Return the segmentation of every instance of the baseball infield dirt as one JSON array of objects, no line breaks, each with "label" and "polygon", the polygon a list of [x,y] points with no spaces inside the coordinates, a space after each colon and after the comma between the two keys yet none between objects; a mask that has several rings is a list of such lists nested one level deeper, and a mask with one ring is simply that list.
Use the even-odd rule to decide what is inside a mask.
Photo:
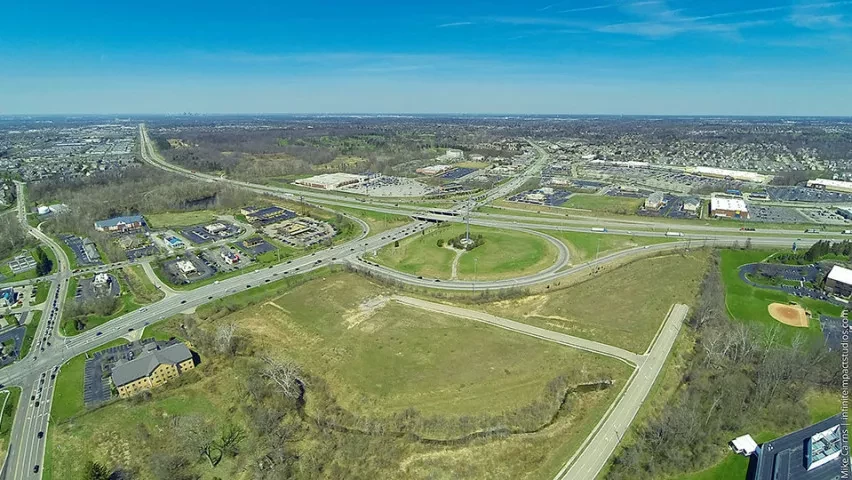
[{"label": "baseball infield dirt", "polygon": [[806,311],[799,305],[784,304],[778,303],[773,303],[768,306],[769,314],[775,319],[780,322],[795,327],[808,327],[809,321]]}]

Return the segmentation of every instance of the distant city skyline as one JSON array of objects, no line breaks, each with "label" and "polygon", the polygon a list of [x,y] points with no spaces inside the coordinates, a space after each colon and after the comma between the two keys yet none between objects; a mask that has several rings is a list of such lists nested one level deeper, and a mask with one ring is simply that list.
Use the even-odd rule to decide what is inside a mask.
[{"label": "distant city skyline", "polygon": [[157,0],[144,4],[71,4],[51,0],[36,5],[21,1],[5,7],[6,20],[0,39],[0,114],[169,113],[406,113],[662,115],[844,116],[852,114],[852,0],[830,1],[735,1],[603,0],[486,3],[437,1],[417,4],[381,2],[370,4],[334,1],[287,5],[276,3],[235,6],[225,1],[168,3]]}]

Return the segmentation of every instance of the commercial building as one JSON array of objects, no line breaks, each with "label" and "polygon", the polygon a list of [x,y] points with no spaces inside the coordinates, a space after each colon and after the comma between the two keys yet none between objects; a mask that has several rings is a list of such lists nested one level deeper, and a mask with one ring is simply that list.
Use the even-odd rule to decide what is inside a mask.
[{"label": "commercial building", "polygon": [[831,191],[847,193],[852,193],[852,182],[842,181],[827,179],[818,179],[814,180],[809,180],[806,185],[811,188],[821,189]]},{"label": "commercial building", "polygon": [[217,234],[226,230],[227,228],[224,224],[220,223],[216,223],[205,226],[204,229],[209,234],[213,235]]},{"label": "commercial building", "polygon": [[834,265],[826,278],[824,287],[827,292],[839,297],[849,297],[852,293],[852,270],[840,266]]},{"label": "commercial building", "polygon": [[92,283],[92,287],[97,288],[108,287],[112,280],[111,275],[104,273],[99,273],[94,276]]},{"label": "commercial building", "polygon": [[182,260],[175,263],[177,268],[184,276],[188,276],[197,273],[197,270],[195,266],[191,261],[187,260]]},{"label": "commercial building", "polygon": [[663,205],[665,201],[665,193],[661,191],[657,191],[650,194],[646,199],[644,203],[644,208],[652,210],[659,210]]},{"label": "commercial building", "polygon": [[683,210],[692,213],[696,213],[700,207],[701,202],[699,198],[695,197],[687,197],[683,199]]},{"label": "commercial building", "polygon": [[297,180],[294,183],[298,185],[314,188],[329,190],[335,190],[350,185],[358,184],[364,182],[367,178],[366,176],[344,173],[328,173]]},{"label": "commercial building", "polygon": [[232,265],[238,263],[240,259],[239,255],[235,254],[235,253],[228,250],[223,250],[220,254],[221,257],[227,264]]},{"label": "commercial building", "polygon": [[185,372],[194,368],[194,362],[191,352],[184,343],[177,343],[161,349],[155,344],[146,345],[145,350],[139,357],[126,362],[117,364],[112,370],[111,379],[121,398],[126,398],[141,392],[161,385]]},{"label": "commercial building", "polygon": [[9,288],[0,290],[0,307],[4,308],[13,306],[17,301],[17,295],[13,288]]},{"label": "commercial building", "polygon": [[416,170],[416,173],[424,175],[433,176],[439,175],[447,172],[455,168],[450,165],[441,164],[420,168]]},{"label": "commercial building", "polygon": [[731,447],[735,452],[750,458],[746,480],[832,480],[841,478],[842,442],[845,427],[840,413],[825,420],[774,440],[759,445],[748,435],[741,436],[731,442]]},{"label": "commercial building", "polygon": [[691,169],[691,172],[698,175],[710,177],[751,182],[758,183],[768,183],[772,178],[772,176],[760,174],[752,172],[732,170],[710,167],[699,166]]},{"label": "commercial building", "polygon": [[142,228],[145,224],[144,219],[141,215],[132,215],[130,216],[126,216],[116,217],[105,220],[95,222],[94,226],[97,231],[106,232],[123,232]]},{"label": "commercial building", "polygon": [[745,201],[740,198],[733,198],[714,194],[711,198],[710,209],[710,214],[715,217],[723,217],[741,219],[745,219],[749,218],[749,213]]},{"label": "commercial building", "polygon": [[248,207],[241,209],[241,213],[246,216],[246,219],[251,223],[264,225],[278,222],[290,219],[297,216],[295,212],[276,206],[266,207],[267,208]]}]

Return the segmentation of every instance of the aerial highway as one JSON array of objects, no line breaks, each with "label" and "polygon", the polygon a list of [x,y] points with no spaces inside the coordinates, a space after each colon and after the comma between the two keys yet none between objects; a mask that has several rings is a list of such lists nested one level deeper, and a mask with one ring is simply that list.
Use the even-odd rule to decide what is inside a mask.
[{"label": "aerial highway", "polygon": [[[560,248],[556,264],[536,274],[509,280],[489,281],[439,281],[411,276],[373,264],[364,254],[420,232],[439,221],[463,222],[465,213],[507,194],[538,173],[548,160],[547,153],[536,146],[540,156],[518,177],[470,201],[459,202],[450,209],[430,213],[419,206],[361,201],[337,194],[271,187],[193,172],[166,163],[153,148],[143,124],[139,128],[142,158],[153,166],[207,182],[227,182],[256,192],[292,198],[301,196],[328,206],[341,206],[409,216],[414,219],[409,224],[369,237],[367,224],[352,216],[363,232],[354,240],[270,267],[252,271],[188,291],[172,291],[162,300],[114,319],[95,330],[71,337],[62,337],[57,329],[70,273],[64,252],[53,240],[39,230],[27,226],[30,233],[53,250],[59,263],[59,272],[49,277],[53,284],[48,299],[48,316],[40,323],[37,341],[43,341],[28,357],[0,370],[0,384],[22,386],[23,392],[13,427],[8,457],[0,476],[6,479],[40,479],[56,374],[69,359],[156,322],[223,297],[289,276],[299,275],[334,263],[350,265],[357,269],[408,284],[437,289],[496,289],[528,286],[551,281],[597,266],[621,261],[631,257],[704,244],[727,245],[745,240],[735,228],[692,224],[675,242],[617,252],[573,267],[564,244],[541,232],[549,230],[588,231],[589,219],[540,218],[509,215],[471,215],[470,224],[525,231],[547,238]],[[653,349],[643,357],[623,397],[604,420],[604,424],[587,439],[587,446],[560,474],[560,478],[593,479],[619,441],[606,426],[611,422],[614,428],[627,428],[657,375],[686,312],[677,306],[664,325]],[[623,233],[635,235],[663,235],[672,227],[647,220],[632,222],[605,219],[597,221],[613,228],[608,233]],[[772,230],[768,236],[753,235],[751,240],[754,245],[787,246],[796,240],[804,246],[824,237],[786,230]],[[20,200],[18,213],[22,224],[26,225],[25,201]]]}]

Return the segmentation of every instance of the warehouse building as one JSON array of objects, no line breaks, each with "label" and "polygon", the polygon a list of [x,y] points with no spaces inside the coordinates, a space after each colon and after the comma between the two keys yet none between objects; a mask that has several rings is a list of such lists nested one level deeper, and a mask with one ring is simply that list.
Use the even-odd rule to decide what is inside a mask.
[{"label": "warehouse building", "polygon": [[416,173],[424,175],[432,176],[436,176],[447,172],[453,169],[451,165],[440,164],[436,165],[420,168],[416,170]]},{"label": "warehouse building", "polygon": [[837,192],[852,193],[852,182],[824,179],[818,179],[814,180],[809,180],[806,185],[811,188],[819,189]]},{"label": "warehouse building", "polygon": [[759,183],[768,183],[773,177],[752,172],[732,170],[710,167],[699,166],[691,169],[692,173],[713,178],[720,178],[730,180],[735,180]]},{"label": "warehouse building", "polygon": [[130,216],[123,216],[95,222],[94,226],[97,231],[104,232],[124,232],[142,228],[144,224],[144,218],[140,215],[132,215]]},{"label": "warehouse building", "polygon": [[828,274],[825,281],[825,290],[836,296],[845,298],[852,295],[852,270],[836,265],[835,265]]},{"label": "warehouse building", "polygon": [[745,202],[740,198],[734,198],[714,195],[711,197],[710,208],[710,214],[714,217],[723,217],[741,219],[745,219],[749,218],[749,213]]},{"label": "warehouse building", "polygon": [[307,187],[328,190],[335,190],[349,185],[353,185],[361,183],[367,180],[366,176],[344,173],[328,173],[297,180],[293,183]]},{"label": "warehouse building", "polygon": [[825,420],[769,442],[758,445],[750,435],[741,436],[731,442],[731,447],[736,453],[749,457],[750,461],[746,480],[832,480],[842,478],[841,474],[844,430],[843,414],[838,414]]}]

